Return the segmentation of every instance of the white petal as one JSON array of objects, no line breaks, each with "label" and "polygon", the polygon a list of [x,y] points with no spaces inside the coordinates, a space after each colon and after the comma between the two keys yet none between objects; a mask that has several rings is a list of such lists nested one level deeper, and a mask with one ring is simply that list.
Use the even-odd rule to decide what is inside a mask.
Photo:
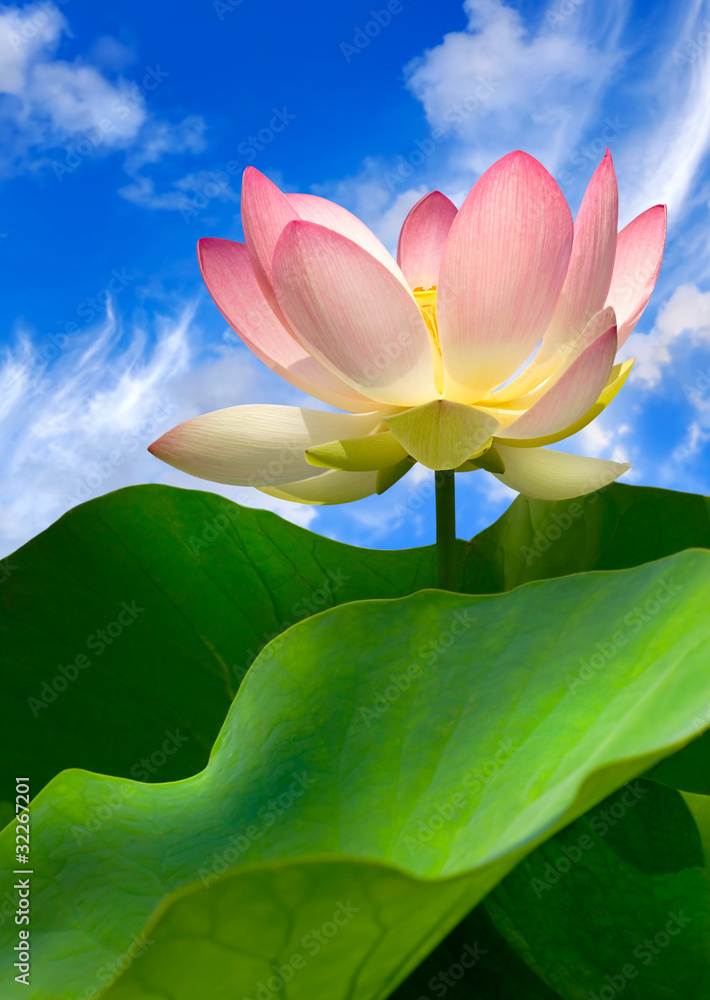
[{"label": "white petal", "polygon": [[379,412],[355,415],[327,412],[288,406],[255,404],[227,408],[202,415],[182,423],[168,432],[150,446],[150,452],[168,464],[198,478],[229,484],[264,487],[297,482],[321,474],[321,470],[308,464],[305,458],[305,450],[310,446],[340,438],[358,437],[373,431],[381,424],[382,416]]},{"label": "white petal", "polygon": [[563,500],[585,495],[602,488],[615,480],[630,468],[630,463],[620,463],[574,455],[545,448],[524,448],[506,447],[496,441],[496,447],[505,465],[505,474],[495,474],[496,478],[512,489],[530,498],[549,500]]}]

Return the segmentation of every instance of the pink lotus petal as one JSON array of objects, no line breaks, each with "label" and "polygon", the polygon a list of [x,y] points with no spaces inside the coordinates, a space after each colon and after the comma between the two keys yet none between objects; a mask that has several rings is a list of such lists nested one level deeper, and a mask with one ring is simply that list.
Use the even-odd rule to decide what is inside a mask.
[{"label": "pink lotus petal", "polygon": [[329,404],[354,412],[367,412],[373,409],[372,401],[358,393],[322,365],[299,344],[270,308],[260,289],[252,268],[246,245],[221,238],[208,237],[198,241],[198,259],[203,278],[210,293],[225,319],[248,348],[266,365],[301,390]]},{"label": "pink lotus petal", "polygon": [[421,198],[410,211],[405,220],[400,233],[397,256],[397,260],[411,288],[430,288],[438,284],[440,264],[446,239],[458,209],[445,195],[438,191],[433,191]]},{"label": "pink lotus petal", "polygon": [[443,253],[438,290],[438,323],[445,375],[445,397],[463,402],[475,402],[509,377],[532,352],[551,319],[564,282],[573,241],[573,225],[569,208],[556,182],[540,163],[520,150],[502,158],[480,177],[453,222]]},{"label": "pink lotus petal", "polygon": [[618,191],[616,177],[609,150],[591,178],[574,225],[574,240],[566,279],[553,316],[535,360],[537,366],[541,366],[577,337],[594,314],[600,310],[607,300],[616,254],[618,215]]},{"label": "pink lotus petal", "polygon": [[245,241],[252,267],[260,287],[269,304],[279,317],[280,312],[273,288],[271,273],[271,265],[274,249],[280,235],[287,223],[298,217],[295,208],[275,184],[253,167],[247,167],[243,174],[241,201],[241,215]]},{"label": "pink lotus petal", "polygon": [[593,315],[577,338],[559,346],[555,353],[549,357],[545,364],[539,364],[536,357],[522,373],[504,387],[479,402],[480,406],[493,408],[503,405],[512,410],[527,409],[547,392],[577,359],[581,353],[602,335],[612,327],[616,328],[616,318],[614,310],[610,307],[606,307]]},{"label": "pink lotus petal", "polygon": [[322,225],[346,237],[359,245],[388,268],[401,281],[406,285],[405,278],[390,252],[364,223],[349,211],[336,203],[315,195],[298,193],[285,195],[295,209],[299,218]]},{"label": "pink lotus petal", "polygon": [[304,347],[315,357],[358,391],[383,404],[411,406],[436,398],[433,358],[435,347],[413,295],[392,273],[359,246],[343,236],[315,223],[297,220],[287,226],[278,243],[273,260],[274,285],[280,306]]},{"label": "pink lotus petal", "polygon": [[193,476],[215,482],[244,486],[267,487],[298,482],[321,474],[322,470],[308,464],[305,458],[305,449],[337,439],[361,436],[375,431],[381,423],[381,413],[353,415],[278,405],[254,404],[231,407],[198,416],[179,425],[166,433],[149,447],[150,452],[168,464]]},{"label": "pink lotus petal", "polygon": [[611,283],[606,301],[615,309],[619,325],[618,342],[620,348],[633,330],[645,308],[656,283],[662,262],[665,244],[667,215],[665,205],[658,205],[649,209],[630,222],[618,235],[616,258]]},{"label": "pink lotus petal", "polygon": [[[587,412],[600,395],[610,375],[617,349],[616,327],[612,326],[586,348],[552,387],[521,416],[503,430],[496,432],[496,440],[517,439],[536,439],[556,432],[571,425]],[[492,410],[493,415],[498,417],[500,411]]]}]

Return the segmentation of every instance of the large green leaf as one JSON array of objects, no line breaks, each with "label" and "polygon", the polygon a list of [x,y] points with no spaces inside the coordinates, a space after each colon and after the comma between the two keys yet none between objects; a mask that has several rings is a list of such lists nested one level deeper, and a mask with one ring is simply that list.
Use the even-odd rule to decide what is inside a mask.
[{"label": "large green leaf", "polygon": [[149,781],[166,781],[187,776],[203,767],[243,675],[264,644],[295,622],[322,609],[364,597],[397,597],[434,583],[434,556],[431,550],[391,554],[348,547],[299,528],[267,512],[243,508],[210,493],[144,485],[122,490],[75,508],[8,560],[14,571],[1,590],[0,644],[11,668],[3,674],[0,710],[3,738],[0,762],[0,788],[9,789],[14,778],[18,745],[35,794],[59,770],[74,766]]},{"label": "large green leaf", "polygon": [[[682,750],[663,761],[651,770],[648,776],[673,788],[701,795],[710,795],[710,735],[706,732]],[[699,720],[710,724],[710,706],[705,706],[699,714]]]},{"label": "large green leaf", "polygon": [[391,1000],[436,1000],[444,997],[448,1000],[556,1000],[561,1000],[560,995],[554,991],[528,967],[495,928],[485,909],[485,904],[479,904],[440,944],[391,996]]},{"label": "large green leaf", "polygon": [[710,547],[710,498],[697,495],[615,483],[595,493],[572,500],[550,502],[519,497],[496,523],[473,539],[464,557],[463,590],[472,593],[502,592],[530,580],[545,579],[579,572],[628,568],[692,547]]},{"label": "large green leaf", "polygon": [[[332,920],[334,940],[294,975],[286,994],[293,999],[366,1000],[385,997],[530,849],[698,732],[696,708],[710,700],[707,658],[710,624],[704,610],[710,571],[710,552],[689,551],[621,573],[588,574],[521,587],[507,594],[475,597],[426,591],[401,600],[354,603],[298,624],[264,650],[239,691],[205,772],[181,782],[153,786],[73,770],[59,775],[37,799],[34,807],[33,985],[10,996],[68,998],[95,986],[100,972],[132,951],[140,951],[147,922],[150,942],[111,989],[126,1000],[215,1000],[256,995],[262,974],[306,949],[303,939]],[[586,684],[583,698],[566,683],[571,663],[622,628],[628,607],[658,602],[658,610]],[[339,905],[362,910],[336,931],[334,916]],[[1,943],[13,943],[15,927],[5,923]],[[3,849],[11,847],[12,829],[2,834]]]},{"label": "large green leaf", "polygon": [[[402,596],[435,584],[433,548],[375,552],[341,544],[296,527],[272,514],[238,506],[212,494],[143,485],[122,490],[75,508],[7,561],[12,570],[0,593],[0,643],[12,668],[3,674],[0,719],[4,738],[0,752],[0,787],[11,788],[17,746],[23,747],[23,765],[30,773],[35,794],[59,770],[74,766],[153,782],[186,777],[202,768],[246,669],[266,641],[289,625],[320,610],[354,600]],[[498,522],[469,544],[459,543],[460,589],[469,592],[498,592],[523,582],[583,570],[632,566],[688,547],[710,545],[709,501],[690,495],[616,484],[587,498],[550,504],[518,498]]]},{"label": "large green leaf", "polygon": [[513,947],[564,1000],[596,1000],[622,994],[629,1000],[683,1000],[710,995],[710,879],[698,829],[679,792],[653,782],[640,780],[621,790],[530,854],[486,900],[485,907]]}]

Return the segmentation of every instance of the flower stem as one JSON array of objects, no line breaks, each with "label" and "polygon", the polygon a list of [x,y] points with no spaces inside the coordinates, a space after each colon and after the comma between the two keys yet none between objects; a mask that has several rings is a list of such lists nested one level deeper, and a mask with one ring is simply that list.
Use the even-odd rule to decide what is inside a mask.
[{"label": "flower stem", "polygon": [[436,520],[437,575],[438,589],[454,590],[456,585],[456,561],[455,494],[455,474],[453,470],[435,472]]}]

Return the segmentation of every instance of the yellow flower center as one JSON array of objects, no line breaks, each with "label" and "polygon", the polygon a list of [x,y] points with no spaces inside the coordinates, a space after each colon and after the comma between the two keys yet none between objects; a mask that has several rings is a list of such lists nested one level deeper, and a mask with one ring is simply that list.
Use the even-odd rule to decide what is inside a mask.
[{"label": "yellow flower center", "polygon": [[436,310],[437,294],[437,287],[435,286],[425,290],[421,287],[414,289],[413,293],[427,325],[435,341],[437,348],[439,348],[439,340]]},{"label": "yellow flower center", "polygon": [[443,366],[439,339],[436,306],[437,298],[437,286],[426,289],[419,287],[413,290],[413,294],[432,337],[433,345],[433,358],[436,388],[439,392],[443,392]]}]

